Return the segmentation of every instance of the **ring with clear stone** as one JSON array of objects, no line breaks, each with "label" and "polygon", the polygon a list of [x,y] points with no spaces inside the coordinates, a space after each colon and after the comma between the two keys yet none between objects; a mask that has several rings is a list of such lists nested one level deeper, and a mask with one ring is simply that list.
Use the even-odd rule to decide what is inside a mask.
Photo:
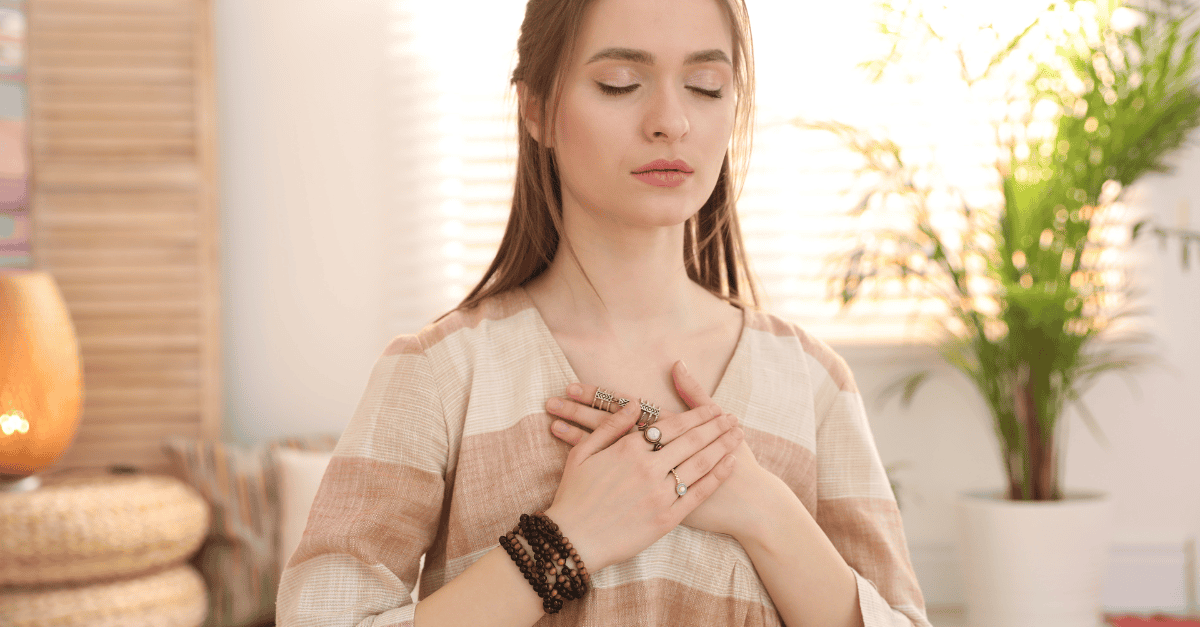
[{"label": "ring with clear stone", "polygon": [[650,426],[643,431],[643,436],[645,440],[653,445],[653,450],[656,451],[660,450],[663,446],[660,441],[662,435],[661,430],[657,427]]},{"label": "ring with clear stone", "polygon": [[675,478],[676,482],[675,490],[677,497],[681,497],[686,494],[688,489],[687,485],[682,482],[677,474],[676,469],[672,468],[670,471]]}]

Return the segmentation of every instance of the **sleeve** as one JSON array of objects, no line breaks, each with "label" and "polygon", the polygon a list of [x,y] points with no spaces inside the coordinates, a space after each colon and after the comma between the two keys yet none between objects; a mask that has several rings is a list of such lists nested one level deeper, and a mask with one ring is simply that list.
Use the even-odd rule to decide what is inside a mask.
[{"label": "sleeve", "polygon": [[929,627],[922,595],[911,563],[898,506],[885,473],[872,436],[861,397],[846,363],[827,346],[817,345],[810,356],[815,382],[817,422],[817,523],[855,572],[860,606],[866,627]]},{"label": "sleeve", "polygon": [[441,397],[428,360],[415,336],[403,336],[392,343],[374,366],[364,396],[336,448],[311,509],[301,542],[282,573],[277,600],[277,623],[280,627],[333,626],[412,626],[415,606],[411,593],[416,584],[420,558],[434,541],[443,504],[449,444]]}]

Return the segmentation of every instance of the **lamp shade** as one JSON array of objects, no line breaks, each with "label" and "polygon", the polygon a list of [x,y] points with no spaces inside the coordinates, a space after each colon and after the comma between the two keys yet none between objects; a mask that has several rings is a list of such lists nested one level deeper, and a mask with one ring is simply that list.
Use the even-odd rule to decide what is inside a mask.
[{"label": "lamp shade", "polygon": [[69,447],[78,426],[82,399],[82,386],[78,345],[71,319],[55,282],[49,274],[41,271],[0,271],[0,474],[14,477],[28,476],[53,464]]}]

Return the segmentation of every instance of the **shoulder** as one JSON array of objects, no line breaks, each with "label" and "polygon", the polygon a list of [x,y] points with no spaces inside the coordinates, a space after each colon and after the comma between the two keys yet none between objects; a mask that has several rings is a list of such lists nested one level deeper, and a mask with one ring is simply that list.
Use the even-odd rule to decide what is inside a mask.
[{"label": "shoulder", "polygon": [[461,344],[489,334],[492,328],[498,325],[509,333],[534,332],[531,316],[522,314],[535,313],[532,302],[522,290],[516,289],[486,299],[471,309],[455,309],[416,333],[397,336],[390,341],[383,353],[384,357],[398,355],[426,355],[437,347],[449,344]]},{"label": "shoulder", "polygon": [[746,320],[745,331],[754,334],[760,346],[767,350],[790,351],[799,351],[810,365],[824,372],[838,388],[844,391],[857,391],[849,366],[843,358],[824,341],[806,331],[802,326],[765,311],[753,309],[745,309]]}]

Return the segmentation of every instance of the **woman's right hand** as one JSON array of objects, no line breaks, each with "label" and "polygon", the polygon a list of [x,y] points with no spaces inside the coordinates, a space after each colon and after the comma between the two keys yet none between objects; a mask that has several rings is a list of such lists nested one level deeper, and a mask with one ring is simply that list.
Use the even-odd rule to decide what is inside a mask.
[{"label": "woman's right hand", "polygon": [[[629,403],[627,407],[606,418],[569,453],[561,480],[553,502],[546,512],[574,546],[590,572],[634,556],[673,529],[729,477],[736,461],[730,453],[742,442],[743,434],[735,418],[710,405],[695,408],[664,424],[656,424],[662,431],[663,448],[655,452],[640,431],[631,431],[640,414],[639,403]],[[706,473],[691,484],[683,497],[677,497],[671,469],[690,459]]]}]

